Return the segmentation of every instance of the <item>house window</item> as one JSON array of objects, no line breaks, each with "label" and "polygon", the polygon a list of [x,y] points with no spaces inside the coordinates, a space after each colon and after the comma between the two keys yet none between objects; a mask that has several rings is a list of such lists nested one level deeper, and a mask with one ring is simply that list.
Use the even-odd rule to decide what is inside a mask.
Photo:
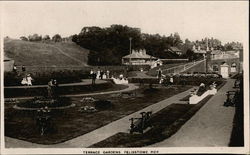
[{"label": "house window", "polygon": [[231,67],[236,67],[237,66],[236,63],[232,63]]},{"label": "house window", "polygon": [[219,70],[218,65],[213,65],[213,67],[212,67],[214,72],[218,72]]},{"label": "house window", "polygon": [[236,72],[236,67],[237,67],[236,63],[232,63],[231,66],[231,72]]}]

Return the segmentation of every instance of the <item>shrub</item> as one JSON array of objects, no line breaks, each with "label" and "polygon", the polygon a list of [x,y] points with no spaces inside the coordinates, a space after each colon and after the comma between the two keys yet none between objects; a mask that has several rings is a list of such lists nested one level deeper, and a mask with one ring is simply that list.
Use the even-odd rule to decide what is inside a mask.
[{"label": "shrub", "polygon": [[19,107],[32,108],[41,108],[46,106],[49,107],[58,107],[67,106],[71,104],[71,99],[66,97],[62,97],[55,100],[50,100],[43,97],[36,97],[32,99],[24,102],[21,102],[17,104]]},{"label": "shrub", "polygon": [[[223,81],[223,79],[217,77],[217,78],[210,76],[192,76],[192,74],[189,76],[177,75],[173,76],[173,84],[178,85],[193,85],[198,86],[202,83],[203,83],[207,86],[208,86],[214,82],[216,82],[217,85],[221,84]],[[155,78],[129,78],[129,83],[133,83],[148,84],[159,84],[159,79]],[[166,82],[168,82],[170,78],[170,76],[166,76],[165,79]]]}]

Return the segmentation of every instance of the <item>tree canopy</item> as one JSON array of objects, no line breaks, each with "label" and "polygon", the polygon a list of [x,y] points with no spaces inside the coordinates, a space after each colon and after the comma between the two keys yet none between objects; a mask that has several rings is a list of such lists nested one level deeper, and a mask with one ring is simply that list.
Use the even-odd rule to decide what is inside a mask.
[{"label": "tree canopy", "polygon": [[52,39],[52,40],[56,42],[60,42],[62,39],[62,37],[58,34],[57,34],[53,36]]},{"label": "tree canopy", "polygon": [[161,58],[167,58],[178,57],[178,55],[170,54],[166,52],[169,47],[174,46],[179,46],[182,42],[178,33],[176,33],[172,36],[167,37],[165,36],[161,36],[158,34],[149,34],[141,33],[141,29],[120,25],[112,25],[106,28],[95,27],[97,26],[89,27],[84,27],[78,35],[76,34],[72,36],[72,41],[78,44],[83,47],[91,50],[89,57],[89,65],[116,65],[121,64],[122,57],[129,54],[130,42],[129,38],[132,38],[131,45],[132,49],[146,49],[147,53],[153,56]]}]

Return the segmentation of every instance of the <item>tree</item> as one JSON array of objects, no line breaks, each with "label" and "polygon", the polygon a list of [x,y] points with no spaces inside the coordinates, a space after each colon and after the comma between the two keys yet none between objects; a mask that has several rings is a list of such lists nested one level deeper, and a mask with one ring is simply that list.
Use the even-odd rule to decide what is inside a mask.
[{"label": "tree", "polygon": [[42,36],[40,34],[40,36],[37,34],[32,34],[34,35],[29,35],[28,37],[29,41],[41,41],[42,40]]},{"label": "tree", "polygon": [[102,64],[105,65],[117,65],[121,64],[121,60],[123,56],[128,55],[130,51],[130,42],[129,37],[133,38],[131,44],[132,42],[132,49],[138,50],[141,49],[146,49],[147,54],[157,57],[162,58],[176,58],[179,56],[167,51],[169,47],[174,46],[182,46],[182,42],[178,33],[176,33],[170,37],[162,36],[158,34],[142,34],[140,29],[132,27],[121,25],[117,25],[115,24],[105,28],[95,27],[97,26],[89,27],[83,27],[80,33],[77,36],[76,34],[72,36],[72,41],[81,46],[90,50],[89,59],[89,64],[92,65]]},{"label": "tree", "polygon": [[28,41],[28,38],[24,36],[21,36],[20,39],[24,41]]},{"label": "tree", "polygon": [[184,56],[190,60],[188,61],[191,61],[196,60],[200,58],[200,56],[195,53],[193,53],[195,52],[190,49],[187,50],[185,55],[187,56]]},{"label": "tree", "polygon": [[50,40],[50,36],[49,35],[45,35],[42,39],[42,40],[47,41],[45,40]]},{"label": "tree", "polygon": [[173,42],[174,40],[173,45],[173,46],[177,46],[178,47],[182,42],[182,41],[179,34],[177,33],[179,32],[175,32],[173,38]]},{"label": "tree", "polygon": [[58,34],[57,34],[53,36],[52,39],[54,42],[61,42],[62,40],[61,36]]}]

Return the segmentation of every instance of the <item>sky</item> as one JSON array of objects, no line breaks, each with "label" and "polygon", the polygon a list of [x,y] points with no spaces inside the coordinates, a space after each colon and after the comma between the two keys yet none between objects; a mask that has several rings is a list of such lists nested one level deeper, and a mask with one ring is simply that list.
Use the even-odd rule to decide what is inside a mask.
[{"label": "sky", "polygon": [[117,2],[113,1],[85,1],[65,2],[67,1],[39,2],[24,1],[22,2],[0,2],[2,5],[1,11],[2,27],[1,26],[3,34],[12,38],[18,38],[21,36],[27,36],[36,33],[42,35],[48,35],[52,36],[58,33],[64,37],[79,33],[83,27],[88,26],[108,27],[113,24],[120,24],[140,28],[142,33],[157,34],[169,36],[171,33],[178,32],[182,40],[188,39],[192,41],[199,40],[206,37],[211,37],[219,39],[224,43],[234,41],[242,42],[248,31],[248,1],[189,1],[159,1],[155,2],[151,1],[121,1]]}]

